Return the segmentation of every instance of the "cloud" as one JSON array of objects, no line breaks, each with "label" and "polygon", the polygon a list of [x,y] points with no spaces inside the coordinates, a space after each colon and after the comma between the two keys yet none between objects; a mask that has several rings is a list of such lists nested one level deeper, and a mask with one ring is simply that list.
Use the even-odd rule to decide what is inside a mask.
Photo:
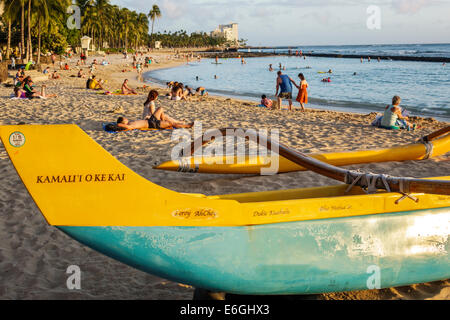
[{"label": "cloud", "polygon": [[182,5],[180,5],[180,2],[176,3],[175,1],[169,0],[163,0],[162,5],[161,3],[162,11],[171,19],[177,19],[183,16],[186,11],[186,8]]},{"label": "cloud", "polygon": [[396,12],[397,12],[401,14],[412,14],[416,13],[422,9],[422,8],[433,4],[435,2],[432,0],[393,0],[392,5]]}]

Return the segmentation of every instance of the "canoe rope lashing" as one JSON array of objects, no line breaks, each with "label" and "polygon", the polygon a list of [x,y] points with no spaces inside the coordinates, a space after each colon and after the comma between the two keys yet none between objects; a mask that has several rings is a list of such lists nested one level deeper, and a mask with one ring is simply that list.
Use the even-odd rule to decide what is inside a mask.
[{"label": "canoe rope lashing", "polygon": [[421,143],[423,143],[425,145],[426,149],[426,154],[424,158],[422,159],[425,160],[430,159],[433,155],[434,147],[433,143],[432,143],[428,141],[422,140]]},{"label": "canoe rope lashing", "polygon": [[345,183],[350,185],[349,186],[344,193],[348,193],[360,180],[360,184],[358,184],[363,190],[367,194],[373,194],[378,191],[377,184],[380,179],[386,190],[386,191],[391,192],[387,179],[391,176],[383,174],[376,174],[364,172],[356,171],[348,171],[345,177]]},{"label": "canoe rope lashing", "polygon": [[[348,193],[354,186],[358,184],[366,194],[373,194],[377,192],[379,188],[377,187],[379,180],[383,184],[384,188],[388,193],[392,192],[388,182],[388,178],[395,178],[385,174],[376,174],[358,171],[352,170],[354,171],[348,171],[345,177],[345,183],[350,185],[349,186],[344,193]],[[415,202],[419,202],[419,199],[415,197],[410,194],[409,182],[405,179],[391,179],[391,183],[399,183],[399,192],[403,196],[394,203],[398,204],[402,201],[409,198]]]}]

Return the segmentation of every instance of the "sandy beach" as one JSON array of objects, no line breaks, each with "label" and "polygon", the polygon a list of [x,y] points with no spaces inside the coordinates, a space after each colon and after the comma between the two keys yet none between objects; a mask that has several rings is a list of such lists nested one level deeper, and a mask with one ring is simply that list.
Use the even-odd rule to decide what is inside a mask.
[{"label": "sandy beach", "polygon": [[[78,71],[75,66],[78,56],[68,61],[72,71],[58,71],[62,78],[58,80],[48,80],[36,70],[28,73],[35,80],[38,90],[45,83],[48,93],[57,94],[57,98],[25,100],[10,99],[12,88],[0,86],[0,125],[22,124],[77,124],[92,138],[120,161],[145,178],[164,187],[180,192],[202,193],[209,195],[332,185],[337,182],[310,172],[300,172],[269,176],[193,174],[159,171],[152,169],[153,165],[170,159],[171,148],[175,145],[169,131],[107,133],[102,128],[103,123],[115,121],[119,115],[132,119],[140,119],[149,86],[137,80],[137,74],[131,67],[132,59],[124,60],[122,55],[109,55],[104,58],[112,64],[105,66],[97,66],[96,78],[107,80],[106,87],[110,90],[119,89],[124,79],[130,79],[129,86],[138,88],[139,96],[107,96],[85,88],[86,79],[73,77]],[[149,275],[111,259],[84,246],[47,224],[22,183],[7,155],[4,146],[0,144],[0,299],[192,299],[194,288]],[[280,133],[280,142],[305,153],[355,150],[390,147],[410,143],[449,124],[430,119],[417,118],[412,121],[421,127],[415,131],[389,131],[370,126],[376,113],[366,115],[310,109],[315,105],[308,105],[308,112],[272,111],[255,107],[256,103],[221,97],[195,98],[186,102],[172,101],[164,97],[166,89],[159,88],[160,97],[156,104],[164,108],[169,115],[177,119],[202,122],[203,129],[228,127],[278,129]],[[373,300],[390,299],[450,299],[450,280],[387,289],[317,295],[317,299]],[[395,162],[350,166],[368,171],[399,176],[430,177],[450,175],[450,153],[440,157],[423,161]],[[176,60],[169,52],[152,54],[158,62],[143,72],[158,68],[168,68],[183,64],[185,60]],[[81,290],[67,290],[67,268],[71,265],[78,265],[82,271]],[[88,64],[95,58],[100,62],[103,57],[88,57]],[[123,112],[113,113],[117,107],[123,107]],[[89,71],[84,67],[85,74]]]}]

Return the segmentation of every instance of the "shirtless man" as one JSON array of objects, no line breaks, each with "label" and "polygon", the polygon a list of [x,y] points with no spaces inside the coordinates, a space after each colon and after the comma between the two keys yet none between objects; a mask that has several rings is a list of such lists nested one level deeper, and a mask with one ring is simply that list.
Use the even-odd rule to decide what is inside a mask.
[{"label": "shirtless man", "polygon": [[133,88],[132,90],[129,86],[128,88],[128,79],[125,79],[122,85],[121,92],[123,94],[137,94],[137,93]]},{"label": "shirtless man", "polygon": [[119,127],[129,130],[140,129],[162,129],[185,128],[192,128],[193,124],[171,124],[170,122],[162,120],[158,120],[154,117],[144,120],[138,120],[130,122],[127,118],[120,117],[116,120]]}]

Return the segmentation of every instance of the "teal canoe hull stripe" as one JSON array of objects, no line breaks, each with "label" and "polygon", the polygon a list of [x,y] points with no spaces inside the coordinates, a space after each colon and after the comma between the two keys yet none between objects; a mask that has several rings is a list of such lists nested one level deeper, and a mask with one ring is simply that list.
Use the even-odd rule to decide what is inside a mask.
[{"label": "teal canoe hull stripe", "polygon": [[294,294],[308,294],[392,287],[441,280],[450,278],[450,245],[449,236],[450,208],[442,208],[399,213],[364,216],[241,227],[76,227],[62,226],[58,228],[78,241],[112,258],[143,271],[174,281],[210,290],[239,294],[263,294],[267,295]]}]

